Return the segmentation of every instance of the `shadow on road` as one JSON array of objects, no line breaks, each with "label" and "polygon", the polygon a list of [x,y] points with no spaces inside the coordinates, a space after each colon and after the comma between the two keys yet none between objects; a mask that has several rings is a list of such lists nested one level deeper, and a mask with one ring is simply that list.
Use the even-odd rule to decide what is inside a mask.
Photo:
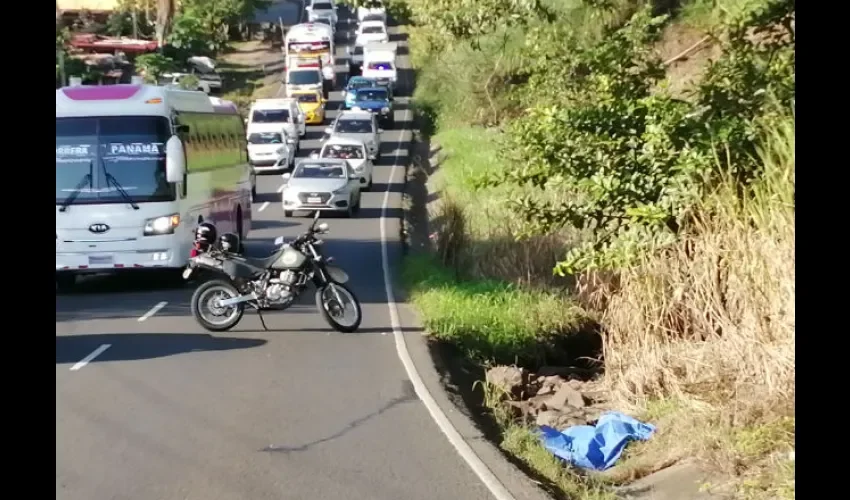
[{"label": "shadow on road", "polygon": [[283,453],[289,453],[306,451],[313,447],[336,439],[355,429],[364,423],[384,413],[394,407],[402,404],[417,400],[418,398],[412,385],[408,380],[402,381],[402,395],[392,399],[376,410],[352,421],[345,427],[334,433],[322,438],[298,446],[276,445],[271,445],[258,451],[264,452]]},{"label": "shadow on road", "polygon": [[112,346],[90,362],[125,361],[158,358],[192,352],[219,351],[258,347],[266,344],[267,340],[238,338],[216,337],[206,334],[145,333],[141,334],[109,334],[65,335],[56,337],[56,364],[77,363],[104,344]]}]

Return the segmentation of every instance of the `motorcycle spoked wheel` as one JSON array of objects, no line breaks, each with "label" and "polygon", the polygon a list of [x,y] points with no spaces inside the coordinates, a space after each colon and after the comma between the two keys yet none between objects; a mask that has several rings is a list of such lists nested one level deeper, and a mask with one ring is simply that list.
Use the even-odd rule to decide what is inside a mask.
[{"label": "motorcycle spoked wheel", "polygon": [[191,313],[196,320],[204,329],[214,332],[221,332],[229,330],[239,323],[244,313],[244,303],[237,304],[229,307],[217,307],[214,301],[234,298],[240,295],[238,291],[229,281],[218,279],[212,279],[203,283],[195,290],[190,301]]},{"label": "motorcycle spoked wheel", "polygon": [[[352,333],[358,329],[362,320],[362,311],[359,301],[351,290],[345,286],[337,283],[329,283],[316,290],[315,299],[317,308],[325,321],[335,330],[342,333]],[[339,321],[349,315],[354,317],[344,322]],[[339,299],[342,299],[342,304]]]}]

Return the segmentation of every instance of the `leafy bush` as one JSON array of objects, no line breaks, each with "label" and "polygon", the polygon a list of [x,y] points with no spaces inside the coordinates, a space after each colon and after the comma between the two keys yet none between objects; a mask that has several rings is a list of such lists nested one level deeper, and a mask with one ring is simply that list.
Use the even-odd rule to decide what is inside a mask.
[{"label": "leafy bush", "polygon": [[529,223],[528,233],[545,233],[566,226],[589,231],[591,236],[581,246],[571,249],[556,271],[563,274],[595,269],[616,269],[628,266],[644,250],[674,240],[682,225],[687,223],[688,210],[716,180],[718,172],[732,165],[742,186],[758,175],[760,166],[754,153],[761,140],[756,131],[760,123],[790,106],[794,93],[793,26],[786,21],[793,16],[793,1],[769,0],[730,26],[723,57],[710,67],[692,102],[676,99],[656,89],[664,75],[663,66],[650,48],[666,18],[652,16],[649,6],[634,14],[624,27],[613,27],[598,43],[586,48],[561,45],[558,50],[551,50],[560,36],[557,30],[539,31],[527,40],[529,94],[544,97],[529,107],[526,114],[511,123],[503,152],[518,168],[488,176],[483,184],[514,183],[570,192],[573,200],[556,204],[542,203],[527,195],[513,201]]}]

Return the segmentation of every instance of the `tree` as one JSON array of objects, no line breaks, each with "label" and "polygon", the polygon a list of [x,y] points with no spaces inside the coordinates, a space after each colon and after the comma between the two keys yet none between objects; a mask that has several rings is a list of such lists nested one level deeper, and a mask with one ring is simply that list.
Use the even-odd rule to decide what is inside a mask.
[{"label": "tree", "polygon": [[174,0],[157,0],[155,31],[156,33],[156,40],[160,47],[165,44],[167,38],[170,33],[175,13],[175,4]]},{"label": "tree", "polygon": [[176,64],[174,60],[159,53],[151,53],[138,56],[135,61],[136,71],[142,74],[147,82],[153,83],[157,82],[162,75],[176,69]]}]

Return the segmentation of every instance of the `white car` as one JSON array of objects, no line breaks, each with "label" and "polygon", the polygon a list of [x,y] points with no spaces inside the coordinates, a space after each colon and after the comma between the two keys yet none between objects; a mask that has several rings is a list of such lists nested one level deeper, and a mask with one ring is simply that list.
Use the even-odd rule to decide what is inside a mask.
[{"label": "white car", "polygon": [[357,18],[361,23],[367,16],[372,15],[382,16],[383,20],[386,21],[386,11],[382,1],[378,0],[365,1],[365,4],[357,8]]},{"label": "white car", "polygon": [[373,164],[366,146],[362,141],[340,137],[334,137],[324,142],[319,152],[312,153],[310,158],[335,159],[344,159],[360,177],[360,183],[362,190],[367,191],[371,190],[373,183]]},{"label": "white car", "polygon": [[361,198],[360,176],[343,159],[315,159],[309,158],[298,161],[292,173],[283,173],[284,185],[282,192],[282,204],[285,217],[291,217],[295,211],[331,211],[341,213],[347,217],[351,217],[360,208]]},{"label": "white car", "polygon": [[[246,123],[247,134],[253,133],[255,130],[268,131],[267,125],[276,125],[290,136],[304,137],[306,133],[306,117],[294,99],[288,98],[271,98],[267,99],[257,99],[252,103]],[[254,128],[259,125],[259,129]]]},{"label": "white car", "polygon": [[297,138],[290,137],[284,130],[283,134],[278,130],[271,130],[267,131],[255,131],[247,136],[249,161],[255,173],[277,172],[287,170],[293,166],[298,142]]},{"label": "white car", "polygon": [[368,111],[358,110],[347,110],[339,112],[332,125],[325,129],[325,134],[329,137],[324,141],[331,141],[335,139],[342,138],[362,142],[366,145],[368,153],[368,157],[373,160],[377,159],[380,155],[381,137],[383,130],[379,128],[378,121],[374,114]]},{"label": "white car", "polygon": [[335,35],[337,30],[331,14],[322,13],[321,14],[317,14],[312,18],[311,22],[324,24],[330,27],[333,34]]},{"label": "white car", "polygon": [[306,7],[309,22],[314,22],[317,17],[329,16],[334,25],[338,22],[337,7],[333,2],[326,0],[314,0],[310,5]]},{"label": "white car", "polygon": [[357,29],[355,36],[355,46],[364,46],[369,43],[385,43],[389,41],[389,37],[386,26],[383,21],[363,21]]}]

